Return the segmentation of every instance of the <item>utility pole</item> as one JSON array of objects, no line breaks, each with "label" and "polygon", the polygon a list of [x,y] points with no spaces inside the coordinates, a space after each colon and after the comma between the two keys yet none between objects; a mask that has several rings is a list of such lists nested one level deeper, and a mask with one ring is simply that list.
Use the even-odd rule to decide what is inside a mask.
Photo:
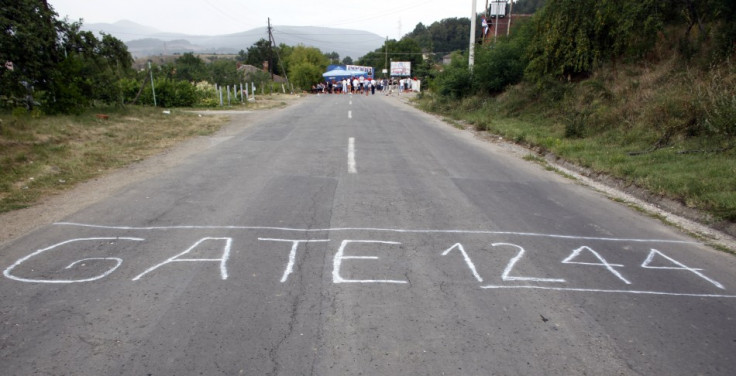
[{"label": "utility pole", "polygon": [[510,34],[511,22],[513,5],[514,1],[512,0],[510,3],[509,13],[508,16],[507,35],[508,37]]},{"label": "utility pole", "polygon": [[469,66],[471,73],[473,68],[474,62],[474,58],[475,50],[474,52],[475,44],[476,20],[476,15],[477,17],[476,10],[477,4],[476,0],[472,0],[471,24],[470,36],[469,53]]},{"label": "utility pole", "polygon": [[[272,32],[272,28],[270,22],[270,18],[268,18],[268,22],[269,46],[269,54],[271,56],[272,48],[277,46]],[[283,63],[278,53],[278,48],[276,51],[277,57],[288,86],[290,87],[290,93],[293,94],[293,85],[290,84],[286,70],[284,68]],[[272,63],[269,61],[269,68],[271,72],[272,81],[273,79],[273,68],[271,67]]]},{"label": "utility pole", "polygon": [[152,70],[151,67],[151,62],[149,59],[148,64],[148,66],[150,75],[152,88],[152,92],[154,103],[154,107],[157,107],[156,99],[155,88]]},{"label": "utility pole", "polygon": [[271,79],[273,80],[274,73],[273,72],[273,49],[272,51],[273,38],[272,29],[270,21],[270,16],[268,19],[268,24],[269,46],[269,54],[268,58],[269,72],[271,75]]},{"label": "utility pole", "polygon": [[498,20],[499,16],[498,7],[498,0],[494,0],[494,1],[496,4],[496,8],[495,12],[496,14],[494,26],[494,45],[496,42],[497,38]]},{"label": "utility pole", "polygon": [[[390,68],[388,65],[388,50],[387,52],[388,44],[388,36],[386,36],[385,49],[385,66],[386,72],[390,72]],[[386,78],[386,73],[384,73],[384,78]]]}]

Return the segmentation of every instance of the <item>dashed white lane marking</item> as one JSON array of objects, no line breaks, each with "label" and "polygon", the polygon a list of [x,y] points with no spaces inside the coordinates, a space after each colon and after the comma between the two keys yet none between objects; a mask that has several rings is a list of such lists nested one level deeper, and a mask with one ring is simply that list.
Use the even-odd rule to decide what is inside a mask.
[{"label": "dashed white lane marking", "polygon": [[353,174],[357,173],[355,155],[355,141],[353,137],[350,137],[348,141],[348,172]]},{"label": "dashed white lane marking", "polygon": [[350,109],[348,112],[348,118],[351,119],[352,119],[352,112]]}]

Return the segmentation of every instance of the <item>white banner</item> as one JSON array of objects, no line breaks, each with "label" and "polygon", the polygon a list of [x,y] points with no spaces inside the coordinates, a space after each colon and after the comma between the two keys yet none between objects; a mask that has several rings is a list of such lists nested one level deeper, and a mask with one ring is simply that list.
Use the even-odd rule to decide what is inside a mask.
[{"label": "white banner", "polygon": [[365,72],[370,76],[368,77],[373,77],[374,75],[373,67],[364,66],[350,65],[346,65],[346,70],[352,71],[356,71]]},{"label": "white banner", "polygon": [[411,74],[411,62],[391,62],[391,76],[410,76]]}]

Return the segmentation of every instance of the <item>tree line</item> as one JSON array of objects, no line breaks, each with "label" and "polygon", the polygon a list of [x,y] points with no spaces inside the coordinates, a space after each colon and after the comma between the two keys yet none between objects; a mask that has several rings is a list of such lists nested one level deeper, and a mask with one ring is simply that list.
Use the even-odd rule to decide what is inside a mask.
[{"label": "tree line", "polygon": [[[514,11],[535,13],[529,21],[516,23],[511,38],[501,38],[489,48],[476,48],[475,66],[471,74],[466,62],[470,22],[469,18],[447,18],[426,26],[421,23],[399,40],[387,40],[383,45],[356,60],[304,46],[273,45],[263,38],[241,52],[233,59],[218,59],[208,63],[191,53],[183,54],[170,64],[153,64],[154,82],[163,104],[170,106],[212,105],[214,84],[228,85],[243,82],[256,82],[259,87],[270,84],[271,75],[287,76],[296,89],[307,89],[320,80],[328,65],[340,63],[373,66],[378,73],[390,68],[391,61],[408,61],[412,63],[412,74],[428,83],[430,88],[441,95],[456,98],[479,93],[498,93],[508,86],[526,80],[539,83],[551,79],[574,80],[587,75],[602,64],[641,58],[650,52],[664,29],[672,25],[684,25],[685,30],[678,47],[684,56],[698,56],[697,51],[708,45],[713,59],[724,59],[732,54],[736,37],[736,7],[731,0],[674,0],[667,2],[646,0],[518,0]],[[81,30],[81,23],[60,19],[46,0],[19,0],[3,6],[0,14],[3,31],[0,35],[0,84],[0,108],[39,108],[48,113],[77,112],[96,104],[153,103],[147,91],[140,91],[151,73],[132,69],[132,57],[123,42],[105,33],[99,38],[91,32]],[[237,70],[237,62],[261,68],[268,61],[269,74],[259,71],[244,73]],[[454,51],[455,58],[451,66],[443,67],[439,64],[442,57]]]},{"label": "tree line", "polygon": [[120,89],[116,84],[131,68],[132,60],[127,48],[120,40],[104,33],[99,40],[93,33],[81,30],[81,23],[58,19],[56,14],[46,1],[20,0],[4,5],[0,14],[0,23],[3,29],[0,35],[0,62],[5,65],[0,68],[0,104],[4,107],[23,107],[30,108],[41,106],[48,112],[66,112],[70,109],[88,106],[93,100],[114,101],[120,96]]},{"label": "tree line", "polygon": [[509,86],[524,80],[539,84],[552,80],[572,81],[586,77],[603,64],[641,60],[650,53],[666,28],[684,28],[684,32],[678,39],[678,49],[684,58],[703,57],[703,51],[708,50],[705,64],[723,61],[732,55],[736,47],[736,4],[731,0],[674,0],[666,2],[655,0],[551,0],[541,1],[518,1],[515,10],[527,5],[541,5],[529,21],[516,23],[510,38],[502,38],[488,48],[476,49],[475,64],[471,72],[467,62],[467,51],[457,52],[451,65],[439,72],[433,86],[440,95],[457,98],[470,95],[499,93]]},{"label": "tree line", "polygon": [[[287,76],[296,89],[307,89],[320,80],[328,65],[336,63],[352,63],[352,58],[346,56],[341,62],[337,53],[323,53],[317,48],[302,46],[272,45],[267,39],[261,39],[233,58],[215,59],[209,63],[192,53],[182,54],[170,63],[151,64],[151,70],[134,70],[132,57],[123,41],[103,33],[99,37],[92,32],[82,30],[81,20],[74,22],[60,18],[49,3],[43,0],[20,0],[3,5],[0,11],[0,23],[3,29],[0,35],[0,108],[34,110],[46,113],[78,113],[97,105],[154,104],[150,80],[152,75],[158,104],[167,107],[191,106],[195,105],[212,106],[218,104],[214,85],[234,85],[242,83],[255,83],[259,89],[273,84],[272,75]],[[237,70],[240,65],[249,64],[262,69],[264,61],[269,63],[268,72],[259,69]]]}]

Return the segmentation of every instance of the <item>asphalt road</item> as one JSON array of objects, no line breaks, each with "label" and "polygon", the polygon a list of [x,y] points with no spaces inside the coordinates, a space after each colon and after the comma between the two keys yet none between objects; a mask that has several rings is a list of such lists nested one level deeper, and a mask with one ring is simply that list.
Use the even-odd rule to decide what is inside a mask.
[{"label": "asphalt road", "polygon": [[51,223],[0,248],[0,372],[4,375],[684,375],[733,375],[736,369],[736,260],[621,204],[423,114],[390,96],[313,96],[226,137],[213,138],[211,147],[152,179],[130,184],[108,199],[80,210],[59,223]]}]

